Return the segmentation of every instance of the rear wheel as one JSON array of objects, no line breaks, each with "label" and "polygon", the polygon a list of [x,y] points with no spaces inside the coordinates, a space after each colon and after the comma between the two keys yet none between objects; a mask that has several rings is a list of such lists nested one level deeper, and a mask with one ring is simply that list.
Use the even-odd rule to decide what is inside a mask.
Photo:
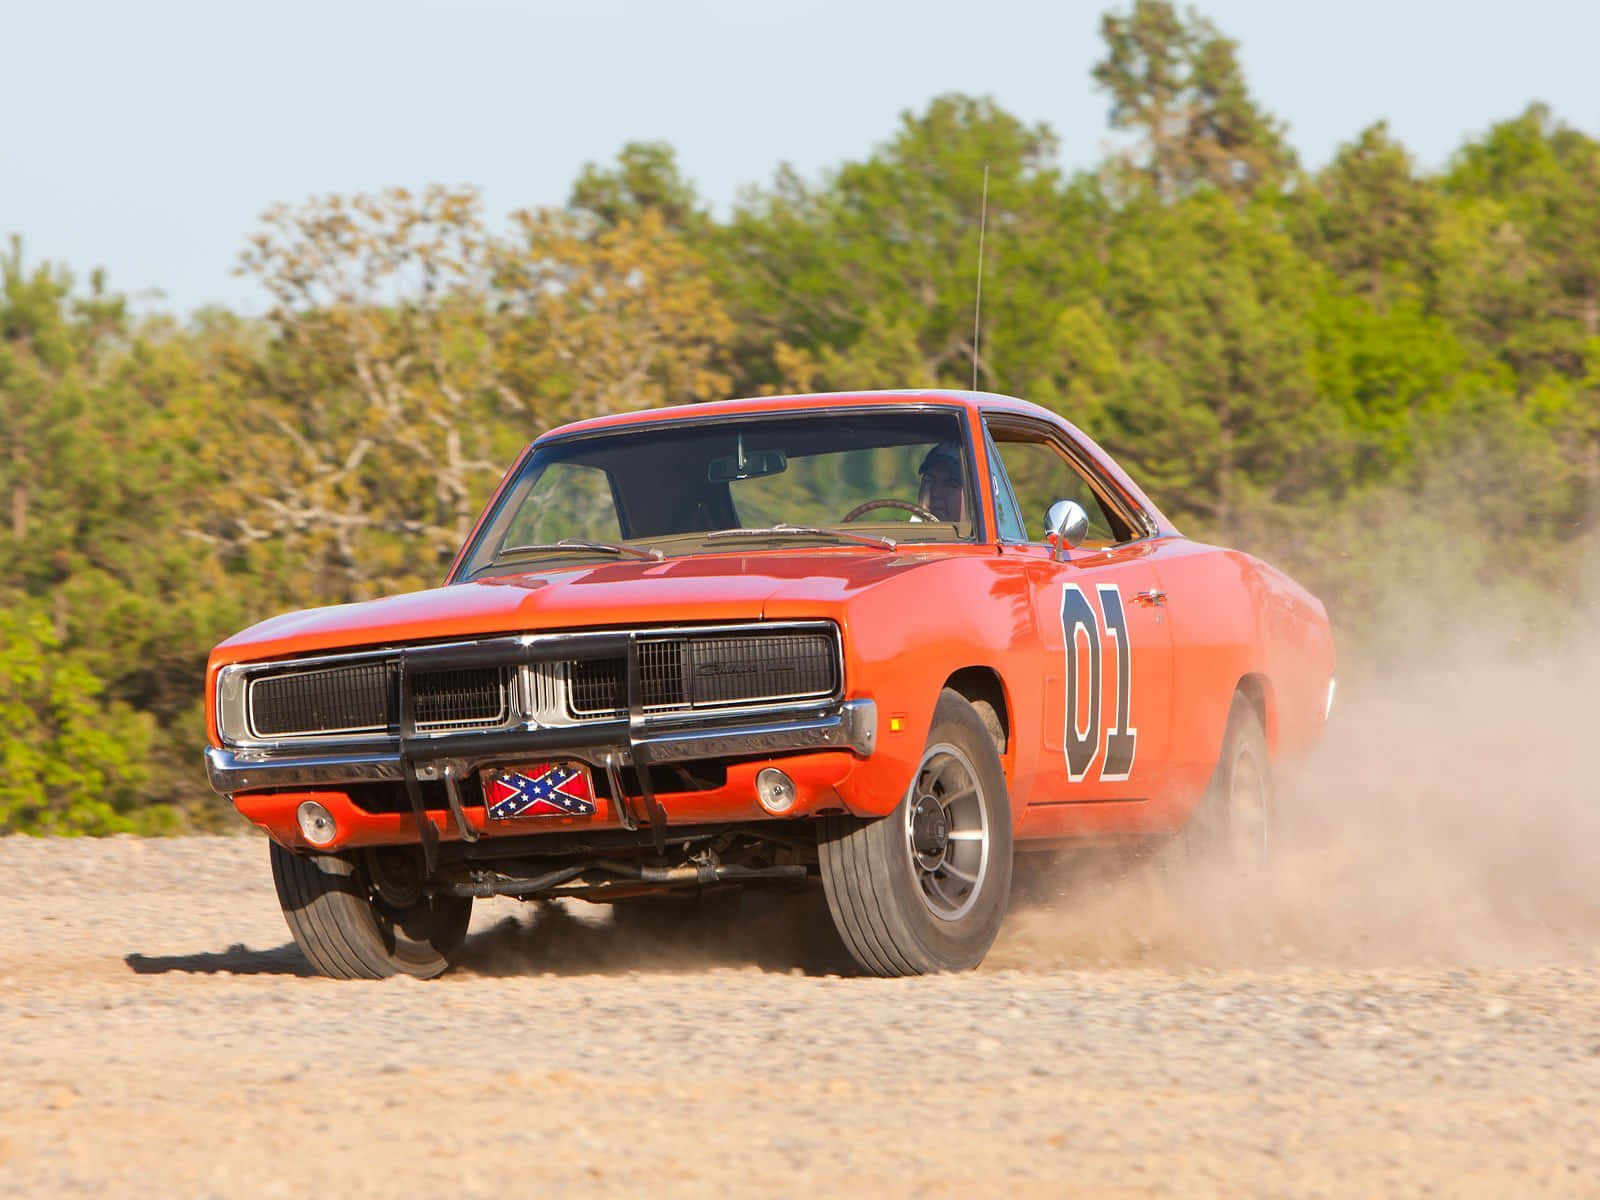
[{"label": "rear wheel", "polygon": [[398,848],[377,851],[358,860],[342,854],[295,854],[272,842],[270,850],[274,879],[285,919],[297,945],[316,970],[335,979],[382,978],[403,974],[429,979],[443,972],[465,937],[473,903],[469,897],[429,896],[422,890],[420,873],[409,852]]},{"label": "rear wheel", "polygon": [[929,738],[910,788],[894,811],[884,818],[825,817],[819,825],[819,863],[831,914],[849,953],[868,972],[891,977],[976,967],[992,944],[1006,909],[1012,874],[1012,833],[1009,800],[995,744],[982,719],[958,692],[941,692]]},{"label": "rear wheel", "polygon": [[1234,695],[1219,758],[1210,785],[1182,835],[1189,857],[1244,873],[1257,873],[1266,867],[1273,847],[1275,821],[1271,771],[1264,730],[1253,705],[1243,694]]}]

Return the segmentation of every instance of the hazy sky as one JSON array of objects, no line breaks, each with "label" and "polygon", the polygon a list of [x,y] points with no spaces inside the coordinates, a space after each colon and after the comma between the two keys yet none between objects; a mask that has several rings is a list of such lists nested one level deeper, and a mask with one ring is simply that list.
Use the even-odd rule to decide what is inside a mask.
[{"label": "hazy sky", "polygon": [[[811,177],[888,139],[900,112],[950,89],[993,96],[1010,113],[1054,127],[1068,168],[1094,163],[1106,149],[1105,101],[1089,80],[1105,0],[876,3],[872,0],[430,3],[419,0],[182,2],[0,0],[5,49],[0,70],[0,235],[22,233],[27,259],[63,261],[82,277],[98,265],[142,306],[186,311],[213,300],[258,312],[264,304],[253,284],[230,276],[239,249],[266,206],[318,194],[437,182],[478,184],[491,213],[563,201],[582,162],[609,160],[626,140],[665,139],[703,195],[724,213],[742,186],[765,182],[784,160]],[[1600,39],[1600,0],[1200,0],[1196,7],[1240,43],[1249,85],[1268,110],[1284,120],[1304,162],[1316,167],[1367,124],[1383,117],[1426,167],[1439,166],[1462,140],[1542,99],[1567,121],[1600,133],[1600,82],[1592,61]]]}]

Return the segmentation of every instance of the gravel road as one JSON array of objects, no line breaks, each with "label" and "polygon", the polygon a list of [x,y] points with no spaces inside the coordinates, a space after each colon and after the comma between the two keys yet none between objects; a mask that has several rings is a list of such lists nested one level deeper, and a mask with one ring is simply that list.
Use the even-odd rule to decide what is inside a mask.
[{"label": "gravel road", "polygon": [[1325,939],[1299,948],[1284,937],[1303,922],[1233,922],[1233,942],[1179,937],[1188,909],[1158,904],[1149,884],[1035,877],[985,968],[975,975],[894,981],[840,977],[820,913],[801,900],[757,908],[731,944],[694,925],[657,939],[624,934],[599,910],[576,914],[497,901],[479,904],[464,966],[435,982],[337,983],[310,976],[278,914],[261,839],[246,836],[152,841],[0,839],[0,1193],[22,1195],[592,1194],[1261,1195],[1600,1195],[1600,939],[1567,929],[1527,961],[1490,965],[1490,955],[1366,963]]}]

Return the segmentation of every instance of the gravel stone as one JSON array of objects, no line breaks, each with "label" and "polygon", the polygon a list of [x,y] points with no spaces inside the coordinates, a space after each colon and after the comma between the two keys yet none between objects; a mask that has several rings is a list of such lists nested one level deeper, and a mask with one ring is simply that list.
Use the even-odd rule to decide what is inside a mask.
[{"label": "gravel stone", "polygon": [[313,976],[284,928],[259,837],[0,841],[0,1196],[170,1194],[203,1196],[440,1194],[795,1195],[1483,1196],[1600,1194],[1600,967],[1589,946],[1540,962],[1363,963],[1304,945],[1291,960],[1274,952],[1196,961],[1110,932],[1070,945],[1044,936],[1060,914],[1048,906],[1015,911],[987,969],[965,975],[886,981],[848,976],[815,899],[755,906],[749,928],[726,942],[695,926],[649,938],[613,927],[604,909],[482,902],[460,968],[433,982],[338,983]]}]

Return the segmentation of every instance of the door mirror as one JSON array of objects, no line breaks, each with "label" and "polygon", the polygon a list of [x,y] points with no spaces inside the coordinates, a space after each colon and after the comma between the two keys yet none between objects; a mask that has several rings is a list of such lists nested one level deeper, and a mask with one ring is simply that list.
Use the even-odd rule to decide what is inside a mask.
[{"label": "door mirror", "polygon": [[1076,500],[1064,499],[1053,503],[1047,511],[1046,523],[1049,534],[1056,539],[1056,553],[1067,547],[1076,548],[1082,542],[1088,531],[1089,520],[1085,509]]}]

